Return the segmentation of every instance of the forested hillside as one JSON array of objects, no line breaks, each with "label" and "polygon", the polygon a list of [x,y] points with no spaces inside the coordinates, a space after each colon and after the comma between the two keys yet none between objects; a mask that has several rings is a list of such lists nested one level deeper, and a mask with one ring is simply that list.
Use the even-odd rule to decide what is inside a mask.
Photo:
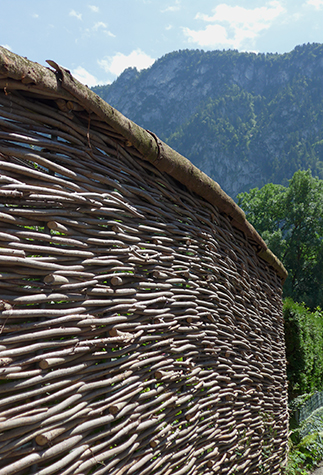
[{"label": "forested hillside", "polygon": [[238,193],[269,182],[286,184],[297,169],[311,169],[313,174],[323,179],[323,45],[319,44],[300,45],[287,54],[266,54],[240,53],[236,51],[213,51],[187,50],[171,53],[157,60],[151,68],[139,72],[135,69],[127,69],[111,86],[98,86],[93,89],[109,103],[138,124],[152,131],[219,183],[226,192],[235,198]]}]

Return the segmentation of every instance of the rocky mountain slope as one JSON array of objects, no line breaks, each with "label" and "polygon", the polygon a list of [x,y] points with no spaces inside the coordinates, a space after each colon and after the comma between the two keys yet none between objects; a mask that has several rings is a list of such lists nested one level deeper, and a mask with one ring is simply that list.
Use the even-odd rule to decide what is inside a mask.
[{"label": "rocky mountain slope", "polygon": [[139,72],[134,68],[126,69],[113,84],[92,88],[105,100],[139,125],[152,131],[219,183],[224,190],[233,197],[238,193],[269,182],[286,184],[296,170],[311,168],[314,174],[323,179],[323,44],[309,44],[296,47],[292,52],[284,54],[266,54],[240,53],[236,51],[213,51],[187,50],[170,53],[156,61],[150,68]]}]

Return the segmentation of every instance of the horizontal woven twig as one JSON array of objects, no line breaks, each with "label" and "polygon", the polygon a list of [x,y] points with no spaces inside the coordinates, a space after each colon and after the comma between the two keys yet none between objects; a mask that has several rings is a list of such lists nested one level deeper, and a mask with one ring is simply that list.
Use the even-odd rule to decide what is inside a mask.
[{"label": "horizontal woven twig", "polygon": [[70,94],[53,84],[45,90],[33,82],[33,71],[29,83],[17,78],[0,79],[0,279],[0,475],[26,474],[178,474],[221,473],[257,474],[260,469],[272,475],[280,474],[287,447],[288,423],[283,325],[281,307],[281,278],[273,267],[259,257],[253,236],[243,233],[226,214],[150,164],[119,130],[106,123]]}]

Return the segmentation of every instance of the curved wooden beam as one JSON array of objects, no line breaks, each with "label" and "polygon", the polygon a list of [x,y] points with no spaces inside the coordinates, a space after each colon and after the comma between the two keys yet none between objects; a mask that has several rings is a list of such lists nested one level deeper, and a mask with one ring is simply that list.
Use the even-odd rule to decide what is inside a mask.
[{"label": "curved wooden beam", "polygon": [[9,88],[18,88],[17,81],[21,84],[22,89],[32,91],[42,91],[52,95],[76,101],[90,113],[94,113],[103,121],[110,125],[137,149],[142,154],[142,159],[151,162],[158,170],[171,176],[195,193],[217,207],[219,211],[227,215],[231,218],[232,225],[244,232],[256,249],[259,256],[274,268],[284,282],[287,276],[287,272],[283,265],[278,259],[268,248],[266,244],[254,228],[247,220],[245,215],[232,198],[227,195],[217,183],[196,167],[188,160],[159,139],[154,133],[144,129],[126,117],[107,103],[87,87],[74,78],[70,72],[52,61],[46,61],[55,71],[51,70],[0,47],[0,87]]}]

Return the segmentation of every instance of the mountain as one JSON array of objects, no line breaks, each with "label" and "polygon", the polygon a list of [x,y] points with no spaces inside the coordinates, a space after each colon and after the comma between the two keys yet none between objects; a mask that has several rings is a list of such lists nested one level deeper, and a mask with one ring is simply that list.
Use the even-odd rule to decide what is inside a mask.
[{"label": "mountain", "polygon": [[233,198],[240,192],[270,182],[286,184],[296,170],[310,168],[313,174],[323,178],[323,44],[308,44],[296,47],[292,52],[281,54],[240,53],[236,51],[215,51],[187,50],[170,53],[157,60],[150,68],[139,72],[134,68],[127,69],[110,85],[93,87],[94,91],[110,104],[139,125],[154,132],[173,148],[189,159],[218,183]]}]

